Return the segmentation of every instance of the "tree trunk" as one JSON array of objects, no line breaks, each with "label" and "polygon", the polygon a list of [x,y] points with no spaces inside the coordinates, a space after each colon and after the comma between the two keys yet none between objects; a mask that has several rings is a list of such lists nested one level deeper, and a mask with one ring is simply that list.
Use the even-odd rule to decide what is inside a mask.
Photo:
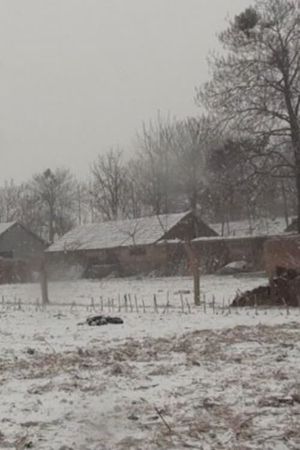
[{"label": "tree trunk", "polygon": [[52,244],[54,241],[54,213],[53,208],[50,204],[49,213],[49,242]]},{"label": "tree trunk", "polygon": [[193,276],[194,294],[194,302],[196,306],[199,306],[200,304],[200,276],[198,264],[194,264],[193,271]]},{"label": "tree trunk", "polygon": [[297,205],[297,231],[299,235],[300,233],[300,131],[298,127],[295,127],[292,131],[292,141],[294,149],[295,165],[296,183]]},{"label": "tree trunk", "polygon": [[78,204],[78,222],[80,226],[82,223],[82,215],[81,208],[82,210],[81,203],[81,189],[79,185],[78,184],[77,190],[77,194],[78,198],[77,196]]},{"label": "tree trunk", "polygon": [[298,123],[298,119],[293,117],[293,120],[291,120],[291,134],[293,147],[294,151],[295,165],[296,184],[297,200],[297,231],[300,235],[300,129]]},{"label": "tree trunk", "polygon": [[225,219],[226,218],[222,217],[221,228],[221,235],[223,238],[225,231]]},{"label": "tree trunk", "polygon": [[289,220],[288,205],[286,192],[285,185],[283,180],[281,180],[281,187],[283,200],[284,214],[286,225],[287,228],[289,225]]},{"label": "tree trunk", "polygon": [[297,231],[299,235],[300,233],[300,168],[299,166],[299,170],[297,166],[296,171],[297,169],[296,176],[296,180],[297,198]]},{"label": "tree trunk", "polygon": [[285,94],[285,100],[288,113],[291,130],[291,138],[294,152],[295,164],[296,179],[297,199],[297,231],[300,235],[300,128],[299,121],[297,113],[293,107],[292,102],[292,96],[289,81],[287,81],[287,77],[284,73],[284,78],[286,87]]},{"label": "tree trunk", "polygon": [[200,278],[199,263],[198,259],[195,254],[190,241],[186,241],[184,246],[185,248],[188,259],[189,264],[192,272],[193,277],[194,297],[194,304],[197,306],[201,305],[200,304]]},{"label": "tree trunk", "polygon": [[190,207],[192,212],[195,213],[196,213],[197,205],[197,193],[195,189],[193,189],[190,197]]},{"label": "tree trunk", "polygon": [[227,231],[227,235],[230,236],[230,222],[229,213],[227,213],[226,216],[226,221]]},{"label": "tree trunk", "polygon": [[48,291],[48,282],[46,269],[45,264],[43,261],[40,268],[40,284],[41,288],[42,304],[45,305],[51,303],[49,302]]}]

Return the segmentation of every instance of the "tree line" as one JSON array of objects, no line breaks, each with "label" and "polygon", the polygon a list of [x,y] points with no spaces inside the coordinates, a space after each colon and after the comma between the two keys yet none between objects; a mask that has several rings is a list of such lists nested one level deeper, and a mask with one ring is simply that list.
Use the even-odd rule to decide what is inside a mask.
[{"label": "tree line", "polygon": [[191,209],[199,212],[205,221],[222,223],[222,230],[233,220],[246,219],[250,227],[254,220],[266,217],[284,216],[287,226],[293,214],[298,216],[298,231],[300,231],[300,125],[299,121],[300,91],[300,2],[296,0],[257,0],[254,5],[233,18],[218,38],[224,49],[221,55],[215,54],[210,57],[209,62],[212,75],[209,81],[198,88],[195,100],[201,111],[200,117],[188,117],[182,120],[165,118],[160,115],[141,127],[136,137],[133,155],[129,160],[118,147],[101,153],[91,165],[88,180],[83,182],[75,178],[68,169],[56,168],[35,175],[28,182],[18,185],[11,181],[0,187],[0,221],[18,220],[50,242],[76,225],[89,222],[139,217],[144,215],[168,213]]},{"label": "tree line", "polygon": [[296,208],[296,194],[293,180],[289,178],[274,178],[271,173],[257,171],[249,159],[250,155],[266,144],[257,139],[217,136],[207,119],[166,120],[158,116],[156,120],[143,126],[136,140],[136,154],[129,160],[120,149],[111,149],[99,155],[91,165],[87,182],[77,179],[68,169],[60,168],[45,171],[35,175],[25,183],[17,184],[12,181],[4,183],[0,188],[0,222],[19,221],[48,241],[53,242],[54,238],[62,235],[75,226],[91,222],[131,218],[190,210],[197,211],[205,221],[212,223],[221,223],[224,230],[232,220],[247,219],[250,227],[254,220],[261,218],[285,216],[287,225]]}]

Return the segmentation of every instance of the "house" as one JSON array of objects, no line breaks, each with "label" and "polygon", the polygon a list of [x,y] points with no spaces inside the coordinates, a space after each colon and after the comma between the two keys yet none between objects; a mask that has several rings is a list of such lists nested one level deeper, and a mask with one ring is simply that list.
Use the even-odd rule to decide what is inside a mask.
[{"label": "house", "polygon": [[64,277],[71,273],[78,274],[79,276],[100,278],[114,272],[120,275],[127,275],[157,271],[162,274],[167,274],[174,269],[175,263],[181,261],[184,252],[182,242],[191,240],[201,236],[216,236],[216,232],[207,225],[198,217],[191,212],[184,213],[159,215],[141,218],[90,224],[77,227],[66,234],[47,249],[46,254],[47,265],[49,274],[57,278],[60,274]]},{"label": "house", "polygon": [[16,222],[11,222],[7,223],[0,223],[0,283],[5,283],[21,281],[29,281],[31,278],[31,274],[32,270],[37,268],[43,258],[44,250],[46,245],[44,241],[20,223]]}]

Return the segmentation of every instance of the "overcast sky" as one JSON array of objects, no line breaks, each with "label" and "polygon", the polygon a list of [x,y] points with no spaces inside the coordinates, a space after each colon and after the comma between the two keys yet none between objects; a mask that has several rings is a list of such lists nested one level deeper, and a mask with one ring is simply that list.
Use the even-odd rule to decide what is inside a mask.
[{"label": "overcast sky", "polygon": [[158,110],[164,115],[180,117],[197,114],[198,110],[194,103],[194,88],[208,78],[206,58],[210,50],[216,48],[217,43],[216,34],[226,26],[226,17],[238,13],[250,4],[249,0],[0,0],[0,143],[1,163],[0,182],[12,178],[19,182],[42,170],[61,166],[68,167],[77,175],[83,177],[87,174],[89,166],[96,156],[111,146],[117,145],[133,152],[132,146],[133,138],[143,122],[155,117]]}]

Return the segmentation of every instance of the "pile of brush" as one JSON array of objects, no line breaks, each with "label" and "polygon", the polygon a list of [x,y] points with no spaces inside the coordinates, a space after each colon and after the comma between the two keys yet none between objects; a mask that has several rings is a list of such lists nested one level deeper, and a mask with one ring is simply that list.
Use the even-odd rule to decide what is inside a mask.
[{"label": "pile of brush", "polygon": [[300,275],[296,270],[278,267],[276,270],[276,274],[270,281],[269,285],[264,286],[260,286],[250,291],[243,292],[239,292],[234,299],[231,306],[233,307],[244,306],[249,306],[253,307],[262,305],[285,306],[300,307]]}]

